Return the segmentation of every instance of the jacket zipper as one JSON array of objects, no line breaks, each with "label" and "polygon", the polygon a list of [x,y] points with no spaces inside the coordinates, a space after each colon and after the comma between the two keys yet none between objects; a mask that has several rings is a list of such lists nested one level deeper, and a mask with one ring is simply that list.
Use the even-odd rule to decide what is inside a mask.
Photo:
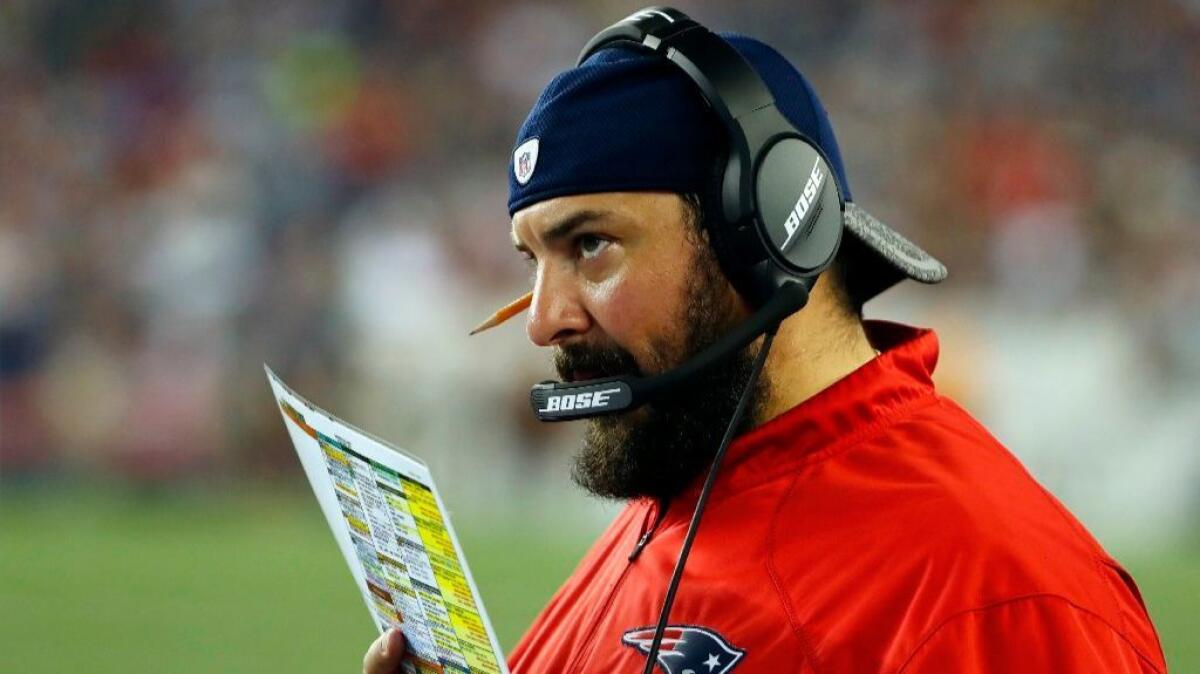
[{"label": "jacket zipper", "polygon": [[[633,563],[646,546],[665,517],[667,509],[667,503],[662,501],[654,501],[650,506],[644,519],[642,527],[642,533],[630,554],[628,558],[628,562],[605,599],[605,606],[596,616],[592,625],[593,631],[603,620],[625,580]],[[577,653],[574,659],[570,661],[564,671],[581,672],[584,664],[590,660],[595,651],[597,644],[594,640],[588,648]]]},{"label": "jacket zipper", "polygon": [[643,524],[644,531],[628,557],[628,562],[634,562],[638,557],[649,542],[666,515],[668,503],[661,501],[656,501],[650,505],[650,509],[647,514],[646,520],[649,524],[648,528]]}]

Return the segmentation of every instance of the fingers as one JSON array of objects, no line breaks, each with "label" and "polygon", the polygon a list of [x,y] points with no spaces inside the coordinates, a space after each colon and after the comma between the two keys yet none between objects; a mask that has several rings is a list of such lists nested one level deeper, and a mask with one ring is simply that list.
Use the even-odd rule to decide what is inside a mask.
[{"label": "fingers", "polygon": [[383,634],[368,648],[363,660],[363,674],[396,674],[399,670],[399,666],[406,649],[403,634],[399,629],[393,628]]}]

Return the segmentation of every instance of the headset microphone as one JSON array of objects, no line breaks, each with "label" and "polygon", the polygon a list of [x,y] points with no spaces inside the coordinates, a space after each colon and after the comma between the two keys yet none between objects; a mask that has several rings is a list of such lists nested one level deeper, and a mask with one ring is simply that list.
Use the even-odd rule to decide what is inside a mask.
[{"label": "headset microphone", "polygon": [[703,370],[735,351],[746,346],[790,315],[801,309],[807,303],[811,280],[785,282],[769,301],[748,318],[705,349],[675,369],[650,377],[610,377],[567,383],[543,382],[533,386],[530,396],[533,410],[540,421],[568,421],[632,410],[651,401],[654,397],[688,381]]}]

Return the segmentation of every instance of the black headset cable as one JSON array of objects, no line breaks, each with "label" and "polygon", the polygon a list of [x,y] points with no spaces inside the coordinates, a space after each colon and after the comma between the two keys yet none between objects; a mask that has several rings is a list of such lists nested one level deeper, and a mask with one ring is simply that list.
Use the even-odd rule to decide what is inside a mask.
[{"label": "black headset cable", "polygon": [[653,674],[661,644],[669,619],[670,613],[692,544],[697,534],[700,522],[725,453],[741,420],[744,415],[778,328],[777,322],[766,330],[763,342],[758,352],[750,375],[719,447],[715,455],[704,484],[701,490],[670,581],[649,651],[645,668],[642,674]]}]

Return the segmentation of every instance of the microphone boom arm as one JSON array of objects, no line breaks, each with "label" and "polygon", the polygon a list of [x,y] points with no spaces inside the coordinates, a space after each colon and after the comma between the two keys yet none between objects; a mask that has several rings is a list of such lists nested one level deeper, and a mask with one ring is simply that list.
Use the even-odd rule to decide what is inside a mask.
[{"label": "microphone boom arm", "polygon": [[631,410],[645,404],[658,395],[685,382],[730,353],[744,347],[789,316],[806,306],[812,281],[805,278],[803,282],[793,281],[784,282],[768,301],[748,318],[703,350],[675,369],[649,377],[610,377],[574,382],[545,381],[534,386],[530,394],[531,406],[538,419],[547,422],[576,420]]}]

